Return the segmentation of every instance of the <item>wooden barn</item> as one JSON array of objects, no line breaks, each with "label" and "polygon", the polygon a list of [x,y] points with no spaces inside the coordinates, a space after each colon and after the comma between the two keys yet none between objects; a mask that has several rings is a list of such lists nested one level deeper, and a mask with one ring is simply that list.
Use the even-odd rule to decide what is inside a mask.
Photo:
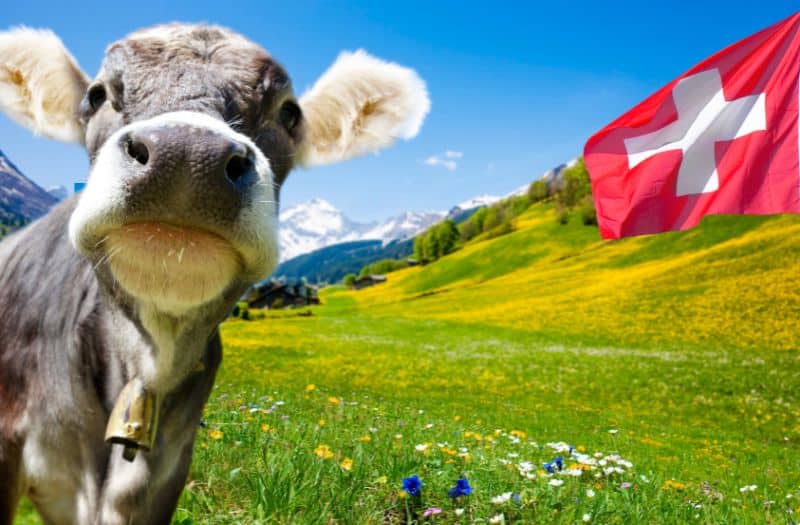
[{"label": "wooden barn", "polygon": [[247,293],[246,300],[250,308],[259,309],[272,309],[313,305],[319,304],[318,289],[302,281],[291,281],[267,280],[256,284]]}]

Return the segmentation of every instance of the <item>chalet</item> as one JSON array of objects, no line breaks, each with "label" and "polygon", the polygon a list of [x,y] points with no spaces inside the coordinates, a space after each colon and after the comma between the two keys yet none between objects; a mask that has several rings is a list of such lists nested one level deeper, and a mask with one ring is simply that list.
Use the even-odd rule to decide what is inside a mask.
[{"label": "chalet", "polygon": [[386,282],[387,280],[386,275],[365,275],[357,278],[355,282],[352,286],[352,288],[357,290],[365,288]]},{"label": "chalet", "polygon": [[251,309],[269,309],[304,306],[319,304],[318,289],[302,281],[285,281],[269,279],[256,284],[248,292],[245,299]]}]

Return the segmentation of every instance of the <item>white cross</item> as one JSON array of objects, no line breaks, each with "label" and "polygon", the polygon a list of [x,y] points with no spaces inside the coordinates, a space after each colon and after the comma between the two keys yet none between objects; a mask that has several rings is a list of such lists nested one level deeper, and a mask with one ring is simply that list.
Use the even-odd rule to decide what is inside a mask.
[{"label": "white cross", "polygon": [[757,131],[766,130],[765,94],[746,96],[730,101],[725,99],[718,69],[710,69],[680,80],[674,88],[672,93],[678,116],[677,120],[657,131],[624,140],[630,169],[652,156],[668,151],[681,150],[683,155],[678,174],[676,189],[676,196],[706,193],[716,191],[719,185],[715,154],[715,142],[735,139]]}]

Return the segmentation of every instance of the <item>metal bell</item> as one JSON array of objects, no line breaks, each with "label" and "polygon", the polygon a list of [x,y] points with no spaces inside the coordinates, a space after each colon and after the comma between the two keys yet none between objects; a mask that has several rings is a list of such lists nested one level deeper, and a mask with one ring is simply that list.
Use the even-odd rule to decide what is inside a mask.
[{"label": "metal bell", "polygon": [[153,448],[157,431],[159,404],[157,396],[145,388],[143,382],[137,378],[133,378],[123,389],[120,393],[109,418],[106,429],[105,442],[124,445],[123,456],[127,461],[133,461],[139,449],[149,451]]}]

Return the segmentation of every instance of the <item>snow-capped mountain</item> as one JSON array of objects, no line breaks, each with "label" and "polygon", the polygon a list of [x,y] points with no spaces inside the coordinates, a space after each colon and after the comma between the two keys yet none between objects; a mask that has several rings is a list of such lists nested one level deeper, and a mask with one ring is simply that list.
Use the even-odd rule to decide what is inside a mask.
[{"label": "snow-capped mountain", "polygon": [[362,236],[362,240],[368,240],[375,239],[382,240],[384,244],[390,241],[404,239],[412,237],[443,219],[447,215],[443,212],[433,211],[427,212],[406,212],[391,218],[369,230]]},{"label": "snow-capped mountain", "polygon": [[321,198],[317,198],[291,207],[280,213],[280,231],[281,261],[286,260],[327,246],[344,242],[367,240],[380,240],[387,243],[393,240],[402,239],[412,236],[440,220],[446,215],[442,212],[407,212],[382,222],[359,223],[351,220],[329,202]]},{"label": "snow-capped mountain", "polygon": [[[391,241],[411,238],[447,217],[457,221],[462,220],[477,208],[491,205],[503,199],[526,194],[530,184],[526,184],[506,194],[501,196],[485,194],[468,199],[451,208],[449,212],[430,211],[426,212],[407,212],[381,222],[361,223],[351,220],[329,202],[320,198],[290,207],[280,214],[280,229],[281,261],[286,261],[295,257],[336,244],[355,241],[379,240],[386,244]],[[564,170],[574,165],[578,159],[574,159],[542,174],[539,179],[556,188],[562,183]]]},{"label": "snow-capped mountain", "polygon": [[66,187],[62,185],[55,186],[47,187],[46,191],[55,198],[60,201],[66,199],[69,195],[68,191]]},{"label": "snow-capped mountain", "polygon": [[24,176],[14,164],[0,151],[0,219],[9,220],[16,220],[20,219],[31,220],[44,215],[57,201],[53,196]]},{"label": "snow-capped mountain", "polygon": [[484,206],[489,206],[502,199],[503,197],[485,194],[464,201],[456,205],[455,207],[464,210],[468,210]]}]

